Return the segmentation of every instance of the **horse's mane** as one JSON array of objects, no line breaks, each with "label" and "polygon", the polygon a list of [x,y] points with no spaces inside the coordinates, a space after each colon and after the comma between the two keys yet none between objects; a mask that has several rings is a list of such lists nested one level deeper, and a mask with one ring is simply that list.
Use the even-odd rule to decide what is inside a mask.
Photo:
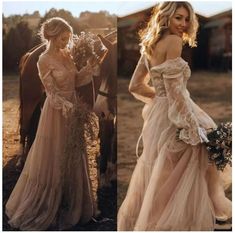
[{"label": "horse's mane", "polygon": [[19,68],[20,76],[23,72],[23,70],[25,66],[26,62],[30,55],[34,53],[35,51],[43,46],[45,46],[45,44],[44,43],[40,43],[40,44],[35,46],[25,53],[21,58],[19,62]]},{"label": "horse's mane", "polygon": [[[30,59],[31,55],[34,55],[35,52],[40,50],[46,44],[42,43],[40,44],[35,46],[25,53],[21,58],[19,62],[19,72],[20,76],[19,85],[19,97],[20,101],[19,110],[20,115],[19,118],[19,123],[20,131],[22,131],[23,113],[22,114],[23,105],[22,88],[22,75],[24,74],[26,65],[27,63]],[[21,136],[21,142],[23,145],[24,147],[25,143],[25,137],[23,132],[20,132]]]}]

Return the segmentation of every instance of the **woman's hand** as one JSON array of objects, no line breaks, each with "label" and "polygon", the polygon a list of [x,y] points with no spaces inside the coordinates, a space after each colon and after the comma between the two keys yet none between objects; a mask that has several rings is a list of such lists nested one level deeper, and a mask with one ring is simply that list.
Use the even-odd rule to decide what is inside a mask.
[{"label": "woman's hand", "polygon": [[[207,132],[204,128],[200,127],[198,129],[198,134],[200,138],[202,144],[203,143],[208,143],[209,141],[207,137]],[[180,133],[183,128],[177,128],[176,133],[176,141],[181,141],[180,137]]]},{"label": "woman's hand", "polygon": [[178,143],[181,139],[179,138],[180,134],[180,131],[183,129],[181,128],[177,128],[176,133],[176,141],[178,141]]},{"label": "woman's hand", "polygon": [[99,76],[100,74],[100,65],[99,61],[96,57],[92,57],[88,59],[88,65],[91,69],[93,73],[94,76]]},{"label": "woman's hand", "polygon": [[74,111],[74,106],[71,102],[67,101],[64,101],[63,105],[62,106],[62,115],[66,118],[68,118]]},{"label": "woman's hand", "polygon": [[93,56],[88,59],[88,63],[92,66],[100,65],[99,64],[99,60],[94,56]]},{"label": "woman's hand", "polygon": [[204,128],[200,127],[199,126],[198,132],[202,143],[205,143],[203,142],[208,143],[209,141],[207,137],[207,132]]},{"label": "woman's hand", "polygon": [[98,95],[96,101],[94,105],[93,110],[96,114],[96,115],[104,120],[113,120],[115,116],[115,115],[110,107],[111,106],[115,106],[111,102],[109,106],[109,101],[106,96]]}]

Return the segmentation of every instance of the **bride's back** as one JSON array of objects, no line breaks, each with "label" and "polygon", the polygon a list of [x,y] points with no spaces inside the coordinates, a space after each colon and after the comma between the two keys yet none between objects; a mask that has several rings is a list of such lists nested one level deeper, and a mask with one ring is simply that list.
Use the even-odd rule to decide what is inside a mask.
[{"label": "bride's back", "polygon": [[150,60],[150,65],[151,67],[159,65],[166,61],[167,57],[167,53],[170,45],[171,48],[172,46],[172,42],[173,44],[176,38],[173,37],[177,37],[174,35],[166,35],[157,42],[153,51],[153,53]]}]

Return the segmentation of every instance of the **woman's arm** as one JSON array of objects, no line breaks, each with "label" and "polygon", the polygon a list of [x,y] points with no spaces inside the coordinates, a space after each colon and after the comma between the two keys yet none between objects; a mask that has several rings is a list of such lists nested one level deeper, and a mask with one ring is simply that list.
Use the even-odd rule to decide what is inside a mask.
[{"label": "woman's arm", "polygon": [[100,68],[98,63],[94,63],[93,61],[88,60],[87,65],[82,68],[81,70],[77,72],[76,76],[75,85],[77,87],[83,86],[88,84],[92,81],[92,77],[94,76],[98,76],[100,72]]},{"label": "woman's arm", "polygon": [[163,74],[164,81],[168,99],[169,105],[168,116],[171,122],[175,125],[180,129],[179,135],[179,139],[183,140],[186,144],[196,145],[201,142],[206,141],[206,137],[205,133],[202,128],[200,128],[198,121],[192,109],[192,107],[187,94],[184,89],[183,80],[183,72],[186,65],[188,65],[181,60],[178,60],[179,64],[176,65],[172,63],[176,61],[181,55],[182,47],[182,41],[180,37],[176,36],[172,36],[169,39],[169,43],[167,47],[167,59],[173,62],[168,62],[168,66],[165,70]]},{"label": "woman's arm", "polygon": [[136,98],[146,103],[150,102],[154,97],[155,96],[155,92],[154,88],[149,86],[148,84],[150,77],[149,79],[148,71],[145,64],[145,59],[144,55],[141,55],[131,79],[129,86],[129,90],[135,97]]},{"label": "woman's arm", "polygon": [[60,92],[56,87],[55,80],[54,82],[53,70],[55,70],[55,66],[54,68],[47,59],[43,57],[40,57],[38,62],[37,65],[39,71],[39,75],[42,82],[45,88],[47,95],[47,97],[52,107],[58,110],[62,110],[62,114],[66,119],[70,113],[73,109],[73,104],[62,96],[61,97]]}]

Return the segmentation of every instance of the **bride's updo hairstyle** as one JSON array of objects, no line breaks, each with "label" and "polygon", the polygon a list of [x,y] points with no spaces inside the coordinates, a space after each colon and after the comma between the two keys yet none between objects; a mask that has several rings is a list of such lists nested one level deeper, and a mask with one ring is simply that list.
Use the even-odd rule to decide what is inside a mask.
[{"label": "bride's updo hairstyle", "polygon": [[198,21],[193,9],[190,3],[186,2],[162,2],[154,7],[152,15],[148,23],[147,27],[139,32],[140,38],[141,54],[145,53],[149,59],[153,52],[155,45],[162,37],[165,31],[168,29],[170,20],[178,8],[183,7],[188,11],[189,15],[189,26],[187,32],[183,33],[183,37],[182,38],[184,43],[188,43],[192,47],[196,47],[197,43],[196,42],[196,36],[198,28]]},{"label": "bride's updo hairstyle", "polygon": [[73,34],[73,30],[72,28],[67,21],[59,17],[54,17],[45,21],[41,26],[39,33],[42,42],[47,42],[54,38],[58,37],[61,33],[66,32],[71,32],[71,34]]}]

